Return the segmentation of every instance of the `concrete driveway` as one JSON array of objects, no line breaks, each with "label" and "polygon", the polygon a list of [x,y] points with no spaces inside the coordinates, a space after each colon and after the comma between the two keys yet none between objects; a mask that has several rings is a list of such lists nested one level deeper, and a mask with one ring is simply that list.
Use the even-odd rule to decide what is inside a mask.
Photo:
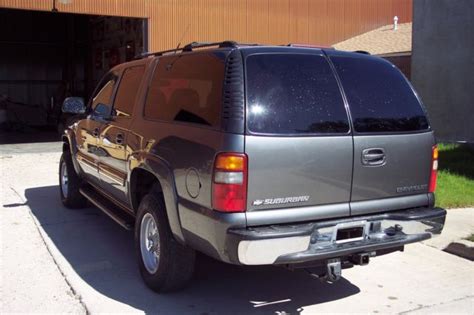
[{"label": "concrete driveway", "polygon": [[[461,313],[474,313],[474,263],[441,251],[428,243],[407,246],[405,252],[374,258],[368,266],[343,270],[343,279],[333,285],[318,282],[302,271],[292,272],[278,267],[241,267],[224,264],[205,257],[199,257],[195,279],[186,290],[174,294],[158,295],[147,289],[142,282],[135,261],[132,233],[125,231],[97,209],[69,210],[61,206],[57,185],[60,144],[48,144],[48,146],[12,150],[0,145],[1,196],[0,225],[1,232],[0,273],[0,312],[52,312],[95,313],[102,312],[117,313],[144,312],[156,314],[255,314],[370,313]],[[473,209],[450,211],[448,218],[456,218],[455,222],[465,222],[465,233],[474,230]],[[449,231],[458,231],[456,226],[448,226]]]}]

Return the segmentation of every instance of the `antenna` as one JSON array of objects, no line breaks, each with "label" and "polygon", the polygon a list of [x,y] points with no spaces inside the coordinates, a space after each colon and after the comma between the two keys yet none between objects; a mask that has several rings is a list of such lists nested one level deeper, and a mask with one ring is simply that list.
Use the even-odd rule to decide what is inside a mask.
[{"label": "antenna", "polygon": [[187,33],[189,29],[190,25],[190,23],[188,23],[188,24],[180,39],[179,40],[178,44],[176,48],[175,53],[178,51],[182,41]]}]

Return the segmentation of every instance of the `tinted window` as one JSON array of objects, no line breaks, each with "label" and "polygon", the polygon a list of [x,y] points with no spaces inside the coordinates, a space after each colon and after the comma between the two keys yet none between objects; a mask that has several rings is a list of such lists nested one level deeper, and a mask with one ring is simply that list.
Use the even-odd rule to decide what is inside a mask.
[{"label": "tinted window", "polygon": [[110,111],[113,91],[118,78],[117,73],[113,72],[109,72],[111,73],[106,74],[97,87],[94,94],[93,93],[91,107],[94,115],[101,116],[109,115]]},{"label": "tinted window", "polygon": [[120,82],[114,103],[114,111],[116,116],[130,116],[132,113],[139,87],[145,70],[145,66],[137,66],[126,69]]},{"label": "tinted window", "polygon": [[198,53],[190,55],[182,55],[160,58],[148,91],[144,113],[146,118],[158,119],[168,121],[179,121],[214,126],[220,125],[221,100],[222,95],[224,72],[224,59],[220,54],[208,53]]},{"label": "tinted window", "polygon": [[289,54],[268,54],[264,55],[251,55],[246,59],[247,77],[247,111],[248,127],[251,131],[259,133],[286,134],[335,133],[347,133],[349,129],[348,120],[342,97],[333,73],[325,57],[319,55]]},{"label": "tinted window", "polygon": [[330,57],[341,79],[343,87],[347,96],[355,130],[359,132],[402,132],[424,130],[428,128],[428,121],[422,108],[413,91],[401,73],[388,62],[371,58],[357,57]]}]

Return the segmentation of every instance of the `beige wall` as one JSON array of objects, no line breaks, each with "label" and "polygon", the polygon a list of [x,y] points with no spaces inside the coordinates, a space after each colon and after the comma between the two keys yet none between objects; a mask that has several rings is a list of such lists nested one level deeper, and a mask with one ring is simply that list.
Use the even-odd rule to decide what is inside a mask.
[{"label": "beige wall", "polygon": [[[149,27],[150,51],[174,48],[181,38],[182,44],[194,41],[218,41],[230,39],[248,43],[258,43],[281,44],[290,42],[329,45],[392,22],[393,16],[398,15],[400,23],[412,21],[412,0],[73,0],[71,4],[65,5],[57,4],[59,11],[64,12],[149,18]],[[0,7],[50,11],[52,6],[52,0],[0,0]]]}]

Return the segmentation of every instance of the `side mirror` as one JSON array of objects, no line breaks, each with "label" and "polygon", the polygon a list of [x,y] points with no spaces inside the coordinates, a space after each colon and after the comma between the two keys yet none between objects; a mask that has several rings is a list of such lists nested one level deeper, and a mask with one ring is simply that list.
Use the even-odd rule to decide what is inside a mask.
[{"label": "side mirror", "polygon": [[62,111],[63,113],[76,114],[81,114],[85,113],[86,109],[86,107],[84,103],[84,99],[81,97],[69,97],[64,100],[62,107]]},{"label": "side mirror", "polygon": [[112,117],[110,112],[111,110],[109,106],[105,104],[101,103],[98,103],[92,113],[92,116],[108,121],[112,120]]}]

